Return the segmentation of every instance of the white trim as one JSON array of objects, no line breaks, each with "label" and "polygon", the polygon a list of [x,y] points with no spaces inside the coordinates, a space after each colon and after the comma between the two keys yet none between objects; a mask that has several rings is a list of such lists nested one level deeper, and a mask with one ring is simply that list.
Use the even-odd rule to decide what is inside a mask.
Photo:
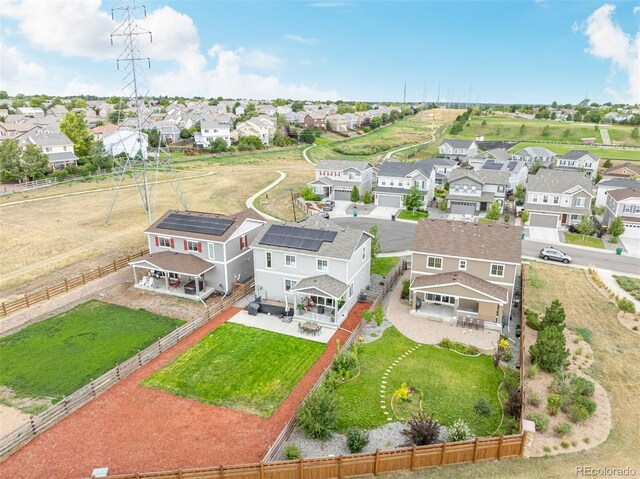
[{"label": "white trim", "polygon": [[[291,290],[291,288],[295,287],[299,281],[296,280],[291,278],[285,278],[287,277],[283,278],[283,293],[288,295]],[[295,281],[295,285],[294,283],[288,290],[286,287],[286,282],[289,281]]]},{"label": "white trim", "polygon": [[[158,247],[168,249],[172,249],[171,246],[171,237],[167,236],[158,236],[160,235],[157,236],[158,240]],[[161,244],[161,240],[168,240],[169,244],[168,246],[165,246]]]},{"label": "white trim", "polygon": [[[490,302],[500,304],[508,304],[508,296],[506,302],[500,299],[478,290],[468,286],[461,283],[448,283],[444,284],[441,284],[429,286],[415,287],[410,287],[410,291],[429,292],[422,288],[436,288],[448,286],[460,286],[492,299],[495,301],[487,301]],[[472,298],[448,293],[447,296],[478,301],[482,301],[476,298]]]},{"label": "white trim", "polygon": [[271,251],[266,251],[265,254],[265,268],[270,270],[273,269],[273,256]]},{"label": "white trim", "polygon": [[[316,260],[316,270],[317,272],[321,272],[328,273],[329,271],[329,263],[328,259],[318,258]],[[326,263],[326,269],[319,269],[319,262],[321,262],[322,261]]]},{"label": "white trim", "polygon": [[207,242],[207,251],[208,259],[213,260],[215,260],[215,243],[211,242]]},{"label": "white trim", "polygon": [[[493,263],[490,265],[489,272],[489,276],[491,277],[495,277],[504,278],[505,274],[505,265],[501,263]],[[502,274],[493,274],[492,271],[493,270],[493,266],[500,267],[502,267]],[[497,271],[500,268],[496,268]]]},{"label": "white trim", "polygon": [[[426,269],[431,269],[442,270],[444,261],[443,262],[443,257],[439,256],[427,256],[426,265]],[[440,260],[440,266],[433,266],[429,266],[429,260],[433,258],[434,260],[434,265],[436,264],[436,260]]]},{"label": "white trim", "polygon": [[[469,261],[478,261],[491,263],[495,263],[497,260],[490,260],[484,259],[468,256],[456,256],[437,253],[431,253],[411,250],[410,253],[413,255],[417,254],[419,255],[432,256],[436,255],[445,258],[466,259]],[[521,265],[521,262],[516,262],[503,261],[499,260],[504,264],[508,264],[517,266]],[[412,264],[414,264],[414,259],[412,256]]]},{"label": "white trim", "polygon": [[[502,282],[487,279],[474,275],[473,276],[488,282],[492,284],[501,285],[512,287],[514,287],[517,270],[514,270],[514,283]],[[424,275],[432,275],[443,274],[441,273],[427,272],[423,271],[413,270],[412,269],[411,274]],[[449,271],[452,272],[456,272],[454,269],[453,271]]]},{"label": "white trim", "polygon": [[[356,272],[354,275],[349,278],[348,271],[347,269],[347,278],[351,279],[349,280],[354,280],[362,270],[364,268],[367,266],[369,266],[369,275],[370,273],[370,258],[366,260],[365,261],[361,266]],[[349,281],[346,282],[349,283]]]},{"label": "white trim", "polygon": [[[215,264],[211,264],[211,267],[197,274],[192,273],[188,273],[177,271],[170,271],[162,268],[146,260],[141,260],[143,261],[133,262],[129,263],[130,266],[148,269],[152,269],[165,272],[170,272],[179,274],[187,276],[196,277],[205,274],[217,266]],[[145,266],[145,264],[149,266]]]},{"label": "white trim", "polygon": [[[458,270],[462,271],[466,271],[467,270],[468,262],[466,259],[460,259],[458,262]],[[464,267],[462,267],[462,262],[464,262]]]},{"label": "white trim", "polygon": [[[297,266],[297,259],[295,254],[287,253],[285,253],[284,258],[284,267],[291,268],[296,268]],[[291,265],[287,264],[287,257],[289,257],[293,258],[293,264]]]},{"label": "white trim", "polygon": [[[297,249],[295,253],[291,253],[290,250],[285,249],[276,247],[275,251],[272,247],[268,249],[259,245],[259,243],[254,246],[250,246],[253,250],[264,251],[270,251],[279,252],[285,254],[292,254],[296,256],[302,256],[314,258],[327,258],[331,260],[342,261],[348,262],[350,259],[341,258],[329,256],[321,256],[309,254],[302,253],[297,251]],[[367,232],[363,231],[362,233],[372,236]]]}]

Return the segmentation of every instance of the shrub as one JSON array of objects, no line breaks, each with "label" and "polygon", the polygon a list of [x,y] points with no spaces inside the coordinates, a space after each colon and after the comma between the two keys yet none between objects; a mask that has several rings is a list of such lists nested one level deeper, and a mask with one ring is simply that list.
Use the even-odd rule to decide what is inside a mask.
[{"label": "shrub", "polygon": [[458,419],[451,425],[447,429],[447,440],[450,442],[454,442],[465,441],[473,438],[474,436],[470,428],[462,419]]},{"label": "shrub", "polygon": [[528,400],[531,405],[536,407],[539,406],[541,401],[540,397],[537,392],[532,391],[528,396]]},{"label": "shrub", "polygon": [[557,434],[561,437],[565,437],[570,434],[572,427],[570,423],[565,422],[563,423],[557,424],[555,428]]},{"label": "shrub", "polygon": [[445,349],[449,349],[452,347],[453,343],[453,341],[446,337],[444,337],[438,344],[438,346]]},{"label": "shrub", "polygon": [[533,364],[528,368],[527,374],[530,379],[534,379],[536,376],[538,372],[538,368],[537,365]]},{"label": "shrub", "polygon": [[402,286],[401,299],[405,299],[409,298],[410,292],[410,280],[406,279],[402,281]]},{"label": "shrub", "polygon": [[520,391],[517,389],[511,389],[508,393],[508,397],[507,401],[505,405],[507,412],[516,418],[519,418],[521,413],[522,405]]},{"label": "shrub", "polygon": [[287,444],[284,448],[284,454],[287,460],[295,460],[300,458],[301,456],[301,451],[300,449],[297,445],[293,444]]},{"label": "shrub", "polygon": [[585,396],[589,397],[593,396],[595,391],[595,387],[593,383],[587,379],[577,376],[573,376],[571,380],[571,385],[573,392],[577,395]]},{"label": "shrub", "polygon": [[562,406],[564,401],[562,396],[558,394],[552,394],[547,397],[547,409],[550,415],[556,416]]},{"label": "shrub", "polygon": [[570,418],[572,422],[577,423],[581,423],[587,420],[590,415],[587,409],[582,405],[577,403],[573,403],[568,409],[568,413]]},{"label": "shrub", "polygon": [[369,436],[368,432],[357,428],[351,428],[347,430],[346,437],[346,441],[348,449],[352,453],[357,453],[361,452],[364,447],[369,443]]},{"label": "shrub", "polygon": [[569,441],[563,440],[561,443],[562,448],[566,449],[569,448],[570,444]]},{"label": "shrub", "polygon": [[565,311],[562,303],[557,299],[556,299],[545,309],[545,313],[542,322],[542,329],[547,328],[551,326],[555,327],[561,331],[563,330],[565,326],[564,322],[566,317]]},{"label": "shrub", "polygon": [[595,411],[597,407],[597,405],[595,401],[587,397],[583,396],[579,396],[575,399],[575,403],[584,407],[591,416]]},{"label": "shrub", "polygon": [[527,419],[534,422],[536,431],[543,432],[547,430],[549,423],[549,418],[541,413],[536,412],[528,415]]},{"label": "shrub", "polygon": [[301,191],[301,197],[306,201],[318,201],[320,200],[320,196],[315,192],[311,186],[307,185]]},{"label": "shrub", "polygon": [[617,303],[619,309],[624,312],[629,313],[635,313],[635,305],[629,300],[625,298],[621,298]]},{"label": "shrub", "polygon": [[324,388],[320,388],[312,393],[307,399],[301,408],[298,414],[298,424],[308,437],[325,440],[331,437],[331,432],[336,427],[338,408],[338,402],[332,392]]},{"label": "shrub", "polygon": [[474,403],[474,409],[477,414],[484,417],[492,415],[493,410],[492,406],[486,397],[481,397]]},{"label": "shrub", "polygon": [[411,397],[412,391],[412,389],[408,387],[405,383],[401,383],[403,384],[394,392],[394,395],[403,401],[409,401]]},{"label": "shrub", "polygon": [[332,368],[342,380],[350,379],[356,372],[358,368],[358,359],[356,353],[352,351],[341,350],[335,357]]},{"label": "shrub", "polygon": [[530,347],[531,360],[543,370],[549,372],[554,372],[564,365],[569,354],[566,348],[566,341],[562,332],[557,327],[546,327],[539,333],[535,344]]},{"label": "shrub", "polygon": [[539,314],[537,311],[527,308],[525,312],[526,318],[526,324],[531,328],[537,331],[541,330],[541,322],[539,318]]},{"label": "shrub", "polygon": [[401,431],[401,434],[408,439],[406,446],[416,445],[417,446],[433,444],[438,440],[440,428],[440,424],[434,419],[432,415],[428,415],[422,411],[420,411],[407,422],[407,427]]},{"label": "shrub", "polygon": [[505,371],[504,383],[507,390],[518,390],[520,383],[520,377],[519,372],[512,368],[506,368]]}]

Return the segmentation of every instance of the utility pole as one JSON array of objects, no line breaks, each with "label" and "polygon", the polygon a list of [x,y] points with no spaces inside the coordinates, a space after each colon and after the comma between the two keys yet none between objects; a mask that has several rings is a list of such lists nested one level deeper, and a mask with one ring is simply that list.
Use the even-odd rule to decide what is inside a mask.
[{"label": "utility pole", "polygon": [[295,202],[294,193],[292,189],[290,193],[291,195],[292,207],[294,219],[294,222],[297,222],[296,210],[295,206]]},{"label": "utility pole", "polygon": [[404,83],[403,100],[403,106],[406,106],[406,79]]}]

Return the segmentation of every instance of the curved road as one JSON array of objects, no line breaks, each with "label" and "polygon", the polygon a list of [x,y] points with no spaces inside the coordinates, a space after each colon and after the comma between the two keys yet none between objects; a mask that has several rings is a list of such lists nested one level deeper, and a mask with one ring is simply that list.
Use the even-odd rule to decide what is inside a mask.
[{"label": "curved road", "polygon": [[[368,230],[373,224],[378,225],[382,248],[382,253],[389,254],[396,252],[400,256],[407,254],[416,228],[415,224],[404,222],[362,217],[353,218],[336,218],[331,220],[337,224],[347,227]],[[585,267],[592,266],[617,272],[637,275],[640,271],[640,258],[630,256],[627,254],[618,256],[613,253],[578,248],[563,244],[560,248],[573,257],[573,265]],[[537,258],[541,249],[549,244],[537,242],[526,239],[522,245],[523,257]]]}]

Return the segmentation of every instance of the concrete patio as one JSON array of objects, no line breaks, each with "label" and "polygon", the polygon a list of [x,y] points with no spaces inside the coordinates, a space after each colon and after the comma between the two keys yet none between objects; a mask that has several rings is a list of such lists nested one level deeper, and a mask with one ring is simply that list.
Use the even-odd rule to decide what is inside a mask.
[{"label": "concrete patio", "polygon": [[409,276],[406,272],[402,279],[400,279],[390,296],[386,312],[386,317],[403,335],[416,342],[424,344],[438,344],[444,337],[463,344],[475,346],[485,353],[491,354],[495,351],[500,335],[499,331],[487,329],[481,330],[458,327],[452,322],[443,321],[441,317],[430,319],[426,316],[416,316],[409,313],[412,308],[406,301],[400,299],[403,278],[407,280]]},{"label": "concrete patio", "polygon": [[294,320],[289,323],[283,322],[282,319],[274,315],[269,315],[260,313],[255,316],[250,316],[246,310],[242,310],[229,319],[228,322],[235,323],[264,330],[318,342],[327,344],[337,329],[324,326],[318,334],[314,335],[301,332],[298,327],[299,322]]}]

